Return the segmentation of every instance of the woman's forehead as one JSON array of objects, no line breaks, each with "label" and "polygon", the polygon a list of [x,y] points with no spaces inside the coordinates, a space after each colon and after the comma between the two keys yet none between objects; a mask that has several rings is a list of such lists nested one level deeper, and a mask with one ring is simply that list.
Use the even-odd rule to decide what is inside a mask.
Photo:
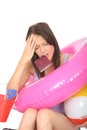
[{"label": "woman's forehead", "polygon": [[43,37],[39,35],[35,35],[35,37],[36,45],[41,44],[43,44],[45,42],[47,41],[43,38]]}]

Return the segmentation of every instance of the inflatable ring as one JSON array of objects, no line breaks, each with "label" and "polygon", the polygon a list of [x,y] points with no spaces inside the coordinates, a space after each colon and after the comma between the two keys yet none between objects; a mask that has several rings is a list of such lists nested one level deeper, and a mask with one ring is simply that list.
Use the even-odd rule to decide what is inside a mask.
[{"label": "inflatable ring", "polygon": [[19,92],[14,104],[14,109],[19,110],[17,111],[23,112],[28,108],[33,108],[38,109],[45,108],[49,108],[64,101],[69,98],[80,90],[83,86],[87,84],[87,47],[87,38],[82,38],[80,39],[75,41],[70,44],[61,50],[62,52],[72,54],[72,57],[65,63],[48,75],[33,83],[22,88]]}]

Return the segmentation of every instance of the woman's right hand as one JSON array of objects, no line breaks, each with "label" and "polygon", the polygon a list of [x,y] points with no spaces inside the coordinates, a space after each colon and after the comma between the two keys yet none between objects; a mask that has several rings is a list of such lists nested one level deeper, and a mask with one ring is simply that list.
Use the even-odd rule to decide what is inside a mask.
[{"label": "woman's right hand", "polygon": [[7,94],[7,99],[9,100],[16,97],[17,95],[17,90],[13,89],[8,89],[7,92],[6,96]]},{"label": "woman's right hand", "polygon": [[31,36],[29,36],[26,42],[26,45],[24,49],[23,54],[21,58],[21,62],[25,64],[26,63],[31,60],[34,54],[35,49],[36,45],[35,40],[35,35],[31,34]]}]

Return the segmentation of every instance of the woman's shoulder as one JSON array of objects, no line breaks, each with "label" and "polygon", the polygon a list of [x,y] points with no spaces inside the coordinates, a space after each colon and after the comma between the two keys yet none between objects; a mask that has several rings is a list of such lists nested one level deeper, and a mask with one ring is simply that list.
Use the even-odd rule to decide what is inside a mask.
[{"label": "woman's shoulder", "polygon": [[72,56],[72,54],[68,54],[68,58],[69,60]]},{"label": "woman's shoulder", "polygon": [[72,54],[64,53],[62,53],[61,56],[61,65],[71,58],[72,56]]},{"label": "woman's shoulder", "polygon": [[72,54],[65,53],[64,56],[64,62],[68,61],[72,56]]}]

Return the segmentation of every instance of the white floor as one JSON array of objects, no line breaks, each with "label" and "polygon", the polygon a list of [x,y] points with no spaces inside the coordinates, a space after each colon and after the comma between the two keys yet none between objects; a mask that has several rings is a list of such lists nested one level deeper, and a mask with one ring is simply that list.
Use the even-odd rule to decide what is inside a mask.
[{"label": "white floor", "polygon": [[[7,127],[8,128],[12,128],[17,129],[21,119],[22,115],[23,114],[17,111],[12,109],[8,118],[7,121],[2,123],[0,121],[0,130],[2,130],[2,129]],[[80,129],[83,130],[87,130],[87,129],[83,128]]]},{"label": "white floor", "polygon": [[7,127],[8,128],[12,128],[17,129],[21,119],[22,115],[23,114],[17,111],[12,109],[8,118],[6,122],[2,122],[2,124],[0,121],[0,130],[2,130],[2,129]]}]

